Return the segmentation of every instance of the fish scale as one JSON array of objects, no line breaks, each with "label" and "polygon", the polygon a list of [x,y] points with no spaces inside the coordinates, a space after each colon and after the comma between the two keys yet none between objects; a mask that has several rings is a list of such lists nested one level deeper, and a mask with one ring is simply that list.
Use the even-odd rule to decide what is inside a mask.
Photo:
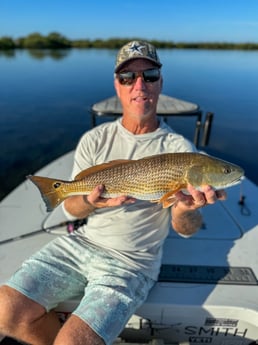
[{"label": "fish scale", "polygon": [[162,162],[161,157],[156,157],[156,159],[150,160],[133,161],[131,164],[125,164],[118,167],[110,168],[88,177],[85,177],[82,181],[85,189],[86,185],[90,191],[98,184],[105,184],[105,191],[102,196],[106,197],[115,196],[120,193],[128,195],[145,200],[151,199],[159,197],[169,190],[170,181],[178,178],[182,174],[182,170],[180,173],[175,170],[171,170],[171,162],[168,161],[162,168],[162,174],[157,167],[162,167]]},{"label": "fish scale", "polygon": [[125,195],[133,197],[137,199],[161,202],[165,208],[172,205],[173,201],[173,195],[178,191],[184,189],[190,184],[197,188],[201,188],[202,185],[210,185],[216,188],[226,188],[238,182],[244,173],[243,169],[236,165],[214,157],[198,153],[166,153],[134,160],[118,160],[105,163],[89,168],[83,171],[76,176],[74,181],[67,181],[37,176],[30,176],[28,177],[39,189],[49,212],[66,198],[73,195],[84,194],[88,195],[99,184],[106,186],[105,187],[102,197],[115,197],[121,195]]}]

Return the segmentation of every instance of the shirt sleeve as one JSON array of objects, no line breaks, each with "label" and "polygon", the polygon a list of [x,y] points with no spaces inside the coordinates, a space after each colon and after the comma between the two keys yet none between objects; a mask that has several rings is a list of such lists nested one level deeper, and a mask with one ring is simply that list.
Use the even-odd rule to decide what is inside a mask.
[{"label": "shirt sleeve", "polygon": [[86,169],[94,165],[93,162],[93,152],[92,154],[95,145],[91,138],[90,134],[87,131],[82,137],[79,142],[75,151],[74,161],[73,166],[71,177],[71,179],[74,179],[81,171]]}]

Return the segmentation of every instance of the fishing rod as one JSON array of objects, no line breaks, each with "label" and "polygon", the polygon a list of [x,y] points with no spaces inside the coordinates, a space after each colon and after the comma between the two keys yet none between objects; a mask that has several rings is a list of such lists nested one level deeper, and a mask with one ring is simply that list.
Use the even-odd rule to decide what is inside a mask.
[{"label": "fishing rod", "polygon": [[36,235],[43,232],[54,235],[57,234],[61,234],[57,232],[54,232],[55,229],[62,227],[66,227],[66,230],[68,234],[72,233],[76,230],[83,225],[87,224],[87,219],[85,218],[83,219],[79,219],[72,221],[67,221],[61,222],[55,225],[50,226],[46,228],[42,227],[42,228],[29,233],[24,234],[20,235],[1,241],[0,240],[0,245],[12,242],[26,238]]}]

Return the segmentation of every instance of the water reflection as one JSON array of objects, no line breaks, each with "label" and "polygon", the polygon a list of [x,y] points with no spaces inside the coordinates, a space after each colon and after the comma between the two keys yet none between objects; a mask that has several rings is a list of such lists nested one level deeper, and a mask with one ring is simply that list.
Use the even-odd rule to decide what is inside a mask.
[{"label": "water reflection", "polygon": [[33,58],[38,59],[36,60],[41,60],[49,57],[53,59],[54,60],[61,60],[67,57],[68,57],[71,52],[71,50],[67,49],[28,49],[27,51],[29,55]]},{"label": "water reflection", "polygon": [[[31,57],[35,59],[40,60],[47,58],[51,58],[54,60],[61,60],[67,57],[71,54],[71,49],[21,49],[25,52]],[[0,50],[0,57],[11,58],[15,58],[17,57],[17,53],[21,50],[16,49],[9,49],[7,50]]]},{"label": "water reflection", "polygon": [[8,50],[0,50],[0,57],[3,57],[12,58],[16,57],[16,50],[10,49],[6,49]]}]

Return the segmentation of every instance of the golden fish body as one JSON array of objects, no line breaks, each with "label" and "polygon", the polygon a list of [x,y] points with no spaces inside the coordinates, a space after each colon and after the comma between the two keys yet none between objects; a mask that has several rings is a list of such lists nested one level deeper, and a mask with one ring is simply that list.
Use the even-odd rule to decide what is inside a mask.
[{"label": "golden fish body", "polygon": [[36,176],[27,176],[31,181],[36,184],[40,190],[49,212],[66,198],[73,195],[90,194],[96,185],[103,184],[105,188],[102,197],[115,197],[119,195],[126,195],[137,199],[161,202],[164,207],[169,207],[173,202],[173,195],[178,191],[186,188],[189,183],[198,189],[203,185],[210,185],[217,189],[226,188],[238,182],[245,172],[241,167],[214,157],[203,154],[195,153],[168,153],[147,157],[137,160],[119,160],[113,161],[92,167],[83,171],[77,175],[74,181],[66,181]]}]

